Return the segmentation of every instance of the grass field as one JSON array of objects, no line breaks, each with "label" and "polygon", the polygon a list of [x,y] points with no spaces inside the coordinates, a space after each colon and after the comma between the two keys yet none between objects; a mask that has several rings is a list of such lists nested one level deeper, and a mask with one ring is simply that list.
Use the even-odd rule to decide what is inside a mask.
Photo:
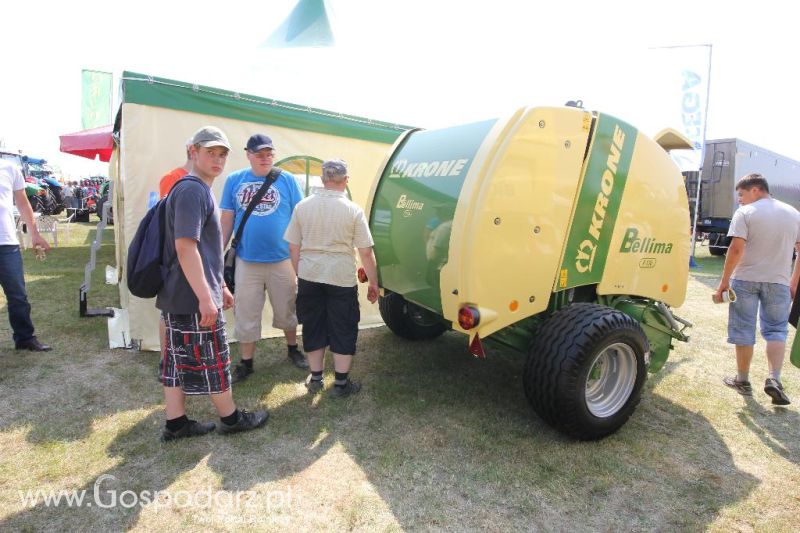
[{"label": "grass field", "polygon": [[[55,348],[45,355],[14,351],[2,296],[0,330],[0,531],[148,530],[331,530],[754,531],[796,531],[800,520],[800,418],[796,404],[775,409],[760,388],[747,400],[721,385],[721,378],[735,369],[732,350],[725,342],[726,308],[709,302],[723,262],[698,247],[699,268],[692,270],[687,301],[676,313],[694,323],[691,342],[678,344],[662,372],[650,376],[639,409],[619,432],[599,442],[573,442],[546,426],[527,405],[521,388],[522,355],[492,347],[485,361],[468,356],[465,337],[451,332],[428,344],[400,341],[384,327],[361,332],[353,374],[364,382],[362,394],[344,401],[308,397],[301,383],[305,375],[287,363],[282,339],[259,342],[254,376],[233,391],[239,406],[268,408],[272,415],[265,429],[229,437],[215,435],[168,444],[158,442],[163,420],[163,397],[156,379],[157,354],[108,349],[105,318],[78,318],[78,291],[94,234],[90,224],[78,224],[72,229],[71,242],[52,251],[45,262],[36,262],[29,250],[24,253],[29,291],[38,336]],[[117,305],[116,287],[103,285],[103,266],[113,263],[113,233],[106,229],[90,298],[91,307]],[[188,402],[189,415],[204,420],[216,420],[209,400],[195,397]],[[783,376],[788,393],[800,403],[800,373],[787,362]],[[32,501],[37,491],[86,496],[82,503]],[[763,383],[767,368],[760,340],[752,371],[754,386]]]}]

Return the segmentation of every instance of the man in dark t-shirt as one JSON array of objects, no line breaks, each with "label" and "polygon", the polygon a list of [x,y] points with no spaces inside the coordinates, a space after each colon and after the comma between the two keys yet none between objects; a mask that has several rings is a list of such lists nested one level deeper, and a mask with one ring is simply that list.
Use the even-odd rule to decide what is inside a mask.
[{"label": "man in dark t-shirt", "polygon": [[266,410],[252,412],[237,409],[232,397],[229,350],[222,311],[233,306],[233,297],[222,280],[223,264],[220,213],[210,188],[215,178],[223,171],[230,148],[229,143],[222,130],[209,126],[196,131],[190,149],[193,166],[192,173],[175,184],[166,204],[165,244],[163,258],[166,274],[164,284],[157,296],[156,307],[161,310],[166,327],[166,352],[162,362],[161,379],[164,389],[166,408],[166,425],[161,438],[165,441],[206,434],[217,428],[213,422],[199,422],[188,419],[185,413],[185,395],[209,395],[221,419],[220,433],[231,433],[254,429],[263,425],[269,416]]}]

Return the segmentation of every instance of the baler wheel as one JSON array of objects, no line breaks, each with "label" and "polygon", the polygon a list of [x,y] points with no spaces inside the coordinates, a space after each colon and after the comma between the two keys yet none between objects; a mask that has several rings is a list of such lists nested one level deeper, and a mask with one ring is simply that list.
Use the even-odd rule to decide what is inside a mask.
[{"label": "baler wheel", "polygon": [[647,372],[645,358],[649,343],[639,323],[631,317],[617,310],[591,303],[578,303],[562,309],[543,324],[531,345],[523,376],[525,393],[533,408],[542,419],[568,435],[583,440],[596,440],[615,432],[627,421],[639,403]]},{"label": "baler wheel", "polygon": [[448,328],[442,320],[431,312],[405,300],[400,294],[388,293],[379,298],[379,311],[384,321],[391,331],[397,335],[408,340],[429,340],[441,336]]}]

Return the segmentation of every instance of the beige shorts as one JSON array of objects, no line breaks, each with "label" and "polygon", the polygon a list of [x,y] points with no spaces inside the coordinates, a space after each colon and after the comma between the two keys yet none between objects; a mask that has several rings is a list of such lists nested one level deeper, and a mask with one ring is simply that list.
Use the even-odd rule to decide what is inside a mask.
[{"label": "beige shorts", "polygon": [[261,263],[245,261],[237,257],[236,261],[235,282],[236,288],[234,310],[236,339],[241,342],[254,342],[261,339],[261,328],[263,311],[266,300],[265,291],[268,295],[273,316],[273,327],[283,330],[296,328],[298,324],[295,305],[297,290],[297,280],[290,259],[276,263]]}]

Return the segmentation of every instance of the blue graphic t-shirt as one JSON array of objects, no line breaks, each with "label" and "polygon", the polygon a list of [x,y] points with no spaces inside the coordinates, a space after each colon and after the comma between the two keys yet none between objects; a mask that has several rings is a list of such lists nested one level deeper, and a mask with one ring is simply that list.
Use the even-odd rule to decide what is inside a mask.
[{"label": "blue graphic t-shirt", "polygon": [[[303,194],[295,178],[283,170],[253,211],[247,221],[237,249],[237,256],[249,262],[273,263],[289,259],[289,244],[282,238],[290,221],[294,208],[303,198]],[[220,209],[234,211],[235,215],[232,239],[236,234],[239,224],[250,201],[264,183],[265,177],[256,177],[249,167],[232,173],[227,177],[220,203]]]}]

